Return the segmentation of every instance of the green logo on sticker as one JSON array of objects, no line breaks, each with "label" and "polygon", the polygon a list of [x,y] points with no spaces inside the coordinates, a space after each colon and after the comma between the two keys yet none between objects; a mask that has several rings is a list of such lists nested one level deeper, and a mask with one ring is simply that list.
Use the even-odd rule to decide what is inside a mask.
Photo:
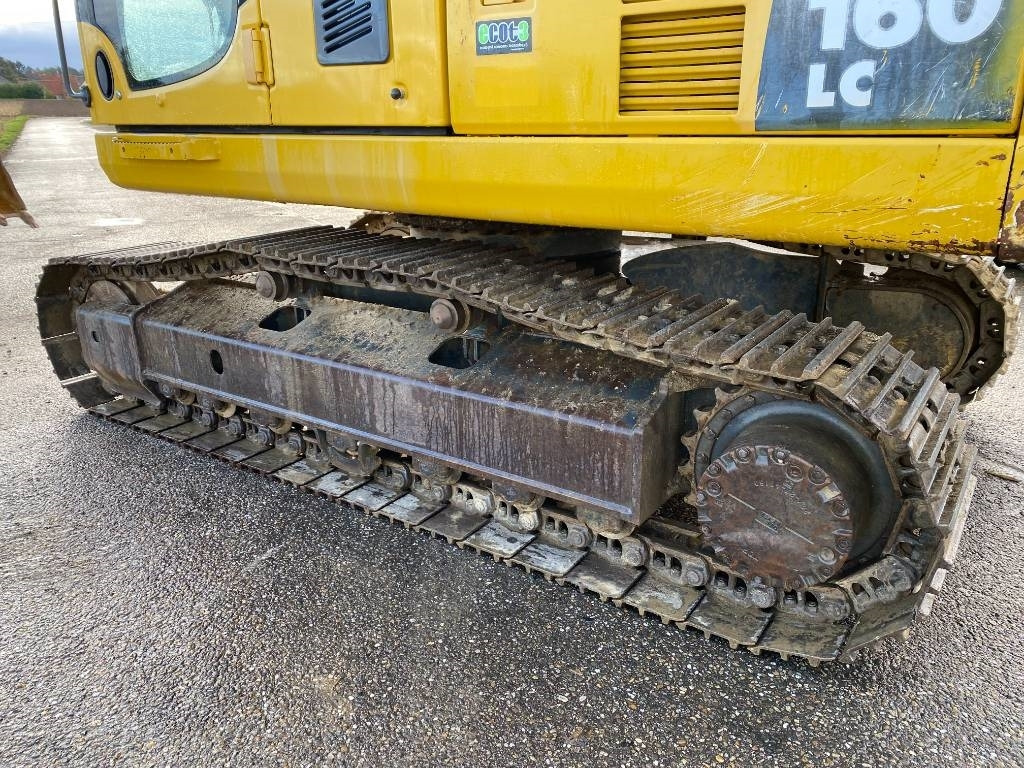
[{"label": "green logo on sticker", "polygon": [[528,53],[532,51],[532,20],[528,17],[522,17],[511,19],[499,19],[476,22],[476,55],[485,55],[519,53]]}]

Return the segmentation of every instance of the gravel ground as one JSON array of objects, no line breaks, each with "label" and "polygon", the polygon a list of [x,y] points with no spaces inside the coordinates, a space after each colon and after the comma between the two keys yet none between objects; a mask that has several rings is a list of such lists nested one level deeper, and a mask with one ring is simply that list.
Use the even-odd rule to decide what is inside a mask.
[{"label": "gravel ground", "polygon": [[[691,632],[670,629],[542,580],[85,415],[62,392],[38,343],[32,295],[39,267],[48,257],[162,240],[231,237],[317,222],[342,223],[355,214],[345,210],[128,192],[109,185],[93,157],[92,127],[78,119],[33,119],[6,162],[42,229],[13,225],[0,232],[0,457],[0,765],[266,765],[1007,766],[1024,764],[1022,617],[1024,613],[1024,484],[982,472],[959,561],[931,618],[919,624],[909,642],[885,641],[851,666],[811,667],[737,651]],[[972,439],[981,447],[984,467],[1008,475],[1024,458],[1020,363],[973,412]]]}]

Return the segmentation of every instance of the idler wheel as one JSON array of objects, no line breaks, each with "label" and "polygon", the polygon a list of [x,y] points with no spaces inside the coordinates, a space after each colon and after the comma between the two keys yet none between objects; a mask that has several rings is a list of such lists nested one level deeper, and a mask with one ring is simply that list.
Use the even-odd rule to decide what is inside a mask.
[{"label": "idler wheel", "polygon": [[705,542],[715,550],[716,556],[733,570],[744,576],[758,576],[767,582],[790,590],[826,581],[842,569],[850,554],[854,536],[850,505],[843,492],[826,471],[806,458],[777,445],[742,445],[725,452],[708,466],[699,481],[696,496]]}]

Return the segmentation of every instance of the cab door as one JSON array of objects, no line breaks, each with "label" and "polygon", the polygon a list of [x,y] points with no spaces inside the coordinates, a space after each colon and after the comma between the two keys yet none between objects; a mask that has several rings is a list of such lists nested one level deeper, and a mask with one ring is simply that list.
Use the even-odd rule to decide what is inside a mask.
[{"label": "cab door", "polygon": [[270,124],[270,88],[260,69],[263,57],[258,45],[262,23],[258,0],[77,0],[79,32],[87,83],[90,91],[92,115],[95,122],[123,126],[259,126]]},{"label": "cab door", "polygon": [[260,0],[265,33],[269,34],[273,74],[271,101],[273,124],[282,126],[330,128],[446,127],[450,124],[447,93],[444,0],[398,0]]}]

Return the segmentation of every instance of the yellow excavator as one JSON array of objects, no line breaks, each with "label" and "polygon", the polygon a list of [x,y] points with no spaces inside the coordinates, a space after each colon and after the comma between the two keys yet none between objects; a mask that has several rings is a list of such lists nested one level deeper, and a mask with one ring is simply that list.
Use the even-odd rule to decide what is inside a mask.
[{"label": "yellow excavator", "polygon": [[170,243],[54,259],[43,269],[37,296],[42,341],[65,388],[81,406],[135,434],[155,435],[636,610],[751,650],[822,662],[845,659],[928,613],[957,551],[974,485],[963,410],[1005,368],[1016,339],[1020,305],[1012,275],[1024,254],[1024,143],[1020,142],[1024,65],[1024,0],[77,0],[86,83],[81,95],[92,110],[99,161],[112,182],[134,189],[345,206],[373,211],[348,229],[316,227],[212,243]]}]

